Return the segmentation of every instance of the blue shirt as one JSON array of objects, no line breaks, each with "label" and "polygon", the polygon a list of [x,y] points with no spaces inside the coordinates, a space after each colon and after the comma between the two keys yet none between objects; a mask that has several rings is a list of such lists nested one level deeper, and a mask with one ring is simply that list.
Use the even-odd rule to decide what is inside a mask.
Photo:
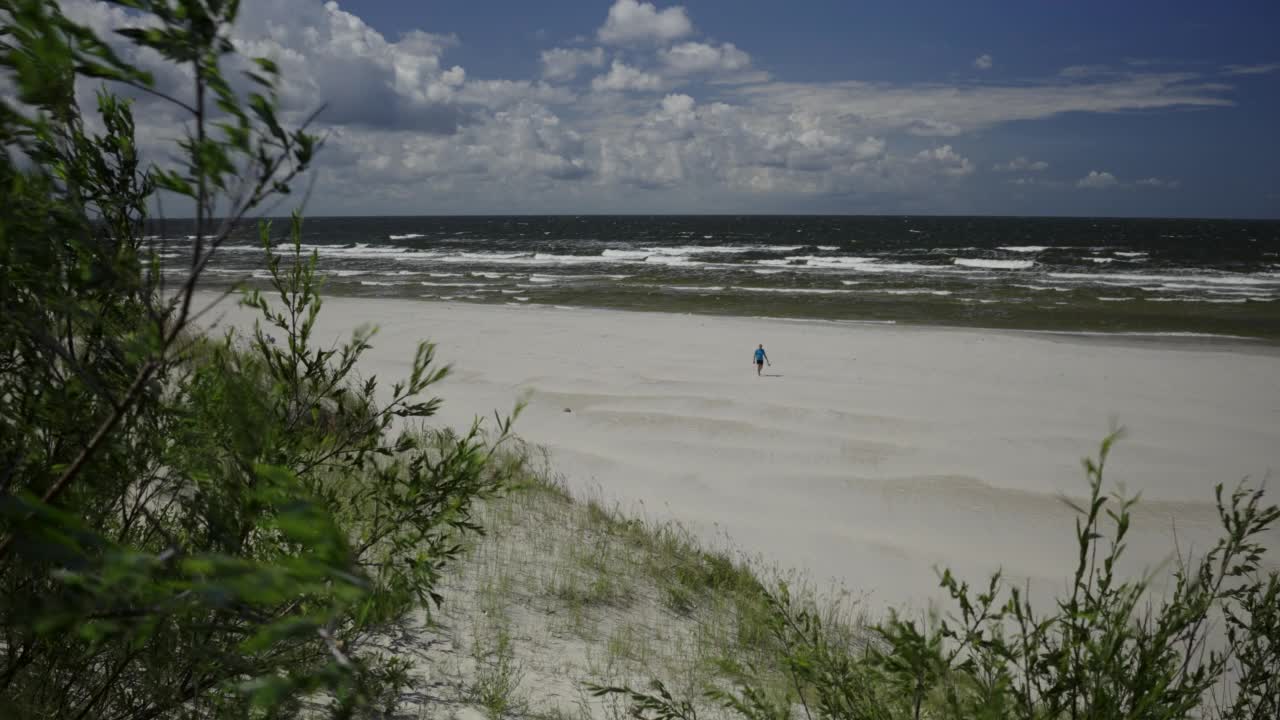
[{"label": "blue shirt", "polygon": [[756,363],[760,363],[764,361],[765,357],[765,352],[763,348],[756,348],[754,356]]}]

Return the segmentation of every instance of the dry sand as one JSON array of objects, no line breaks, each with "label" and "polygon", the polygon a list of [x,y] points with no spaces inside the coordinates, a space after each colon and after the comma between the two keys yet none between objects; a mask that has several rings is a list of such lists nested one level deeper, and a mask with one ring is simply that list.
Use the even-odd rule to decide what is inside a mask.
[{"label": "dry sand", "polygon": [[[527,440],[545,446],[572,489],[592,490],[650,517],[675,518],[706,538],[733,545],[769,564],[803,570],[817,583],[832,581],[867,599],[869,610],[891,606],[919,608],[939,596],[934,568],[948,566],[974,581],[1001,566],[1008,577],[1060,588],[1073,563],[1072,514],[1056,496],[1087,490],[1079,459],[1094,452],[1114,421],[1130,429],[1111,457],[1108,477],[1143,495],[1128,570],[1153,567],[1172,556],[1175,524],[1181,548],[1203,548],[1217,533],[1212,487],[1280,469],[1280,351],[1262,344],[1104,338],[1070,335],[371,299],[328,298],[325,302],[318,339],[337,339],[365,322],[381,328],[360,369],[387,382],[406,375],[416,341],[430,338],[457,371],[438,387],[446,402],[439,419],[454,426],[529,399],[516,431]],[[755,345],[763,342],[774,364],[759,378],[750,362]],[[244,323],[246,312],[225,301],[221,323]]]}]

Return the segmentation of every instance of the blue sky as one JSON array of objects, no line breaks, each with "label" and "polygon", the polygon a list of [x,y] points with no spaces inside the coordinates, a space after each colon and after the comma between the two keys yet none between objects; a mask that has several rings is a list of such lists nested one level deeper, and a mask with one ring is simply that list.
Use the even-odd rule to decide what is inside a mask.
[{"label": "blue sky", "polygon": [[[278,58],[286,72],[285,105],[298,116],[325,100],[329,144],[319,166],[311,214],[719,212],[1026,214],[1280,217],[1280,75],[1280,2],[779,2],[703,0],[680,4],[632,0],[520,2],[351,0],[325,4],[304,0],[247,1],[235,37],[245,51]],[[128,20],[83,0],[67,0],[68,13],[104,28]]]}]

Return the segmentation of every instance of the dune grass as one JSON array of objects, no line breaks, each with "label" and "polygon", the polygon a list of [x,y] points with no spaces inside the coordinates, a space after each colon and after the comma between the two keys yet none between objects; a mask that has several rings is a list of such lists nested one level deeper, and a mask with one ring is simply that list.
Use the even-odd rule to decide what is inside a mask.
[{"label": "dune grass", "polygon": [[[781,698],[789,682],[769,629],[768,581],[773,572],[729,550],[710,548],[679,523],[641,519],[591,496],[575,497],[551,471],[545,457],[526,447],[519,455],[524,477],[502,496],[483,503],[475,517],[487,534],[467,539],[462,560],[443,586],[444,604],[422,635],[436,639],[436,649],[425,653],[423,666],[452,668],[434,699],[447,702],[421,712],[437,715],[469,707],[488,717],[612,718],[626,716],[626,706],[620,698],[592,697],[589,686],[662,681],[668,688],[700,698],[708,688],[730,686],[739,666],[750,665]],[[808,588],[797,593],[816,611],[820,605],[829,632],[847,644],[866,637],[856,605],[817,601],[818,593]],[[707,701],[704,712],[715,713],[717,704]]]},{"label": "dune grass", "polygon": [[[1149,577],[1123,581],[1111,569],[1123,550],[1133,499],[1103,495],[1102,467],[1111,438],[1096,463],[1086,462],[1092,497],[1079,507],[1077,590],[1046,610],[1034,609],[1018,587],[1005,587],[998,576],[974,588],[945,571],[940,580],[958,606],[952,616],[866,618],[861,607],[837,593],[825,593],[729,550],[710,547],[678,523],[648,520],[590,495],[574,495],[551,471],[545,457],[525,447],[513,453],[521,479],[500,496],[485,501],[475,515],[488,534],[468,539],[461,562],[442,588],[445,607],[415,634],[440,640],[435,651],[424,654],[421,668],[451,667],[423,716],[470,718],[524,717],[551,720],[690,720],[725,717],[765,720],[792,718],[1036,718],[1080,717],[1263,718],[1280,695],[1280,615],[1275,609],[1280,581],[1256,564],[1265,549],[1257,542],[1280,516],[1280,509],[1261,505],[1261,490],[1241,489],[1218,498],[1227,536],[1214,551],[1173,571],[1177,587],[1164,597],[1148,594]],[[1239,616],[1226,625],[1227,651],[1206,648],[1205,623],[1228,620],[1226,610]],[[1257,697],[1240,697],[1214,684],[1227,677]],[[1129,702],[1161,708],[1159,713],[1127,713]]]}]

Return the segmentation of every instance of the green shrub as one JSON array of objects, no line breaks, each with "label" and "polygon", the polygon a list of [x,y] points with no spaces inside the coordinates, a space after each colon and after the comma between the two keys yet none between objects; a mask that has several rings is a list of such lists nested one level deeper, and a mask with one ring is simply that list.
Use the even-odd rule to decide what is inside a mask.
[{"label": "green shrub", "polygon": [[[922,623],[892,614],[862,647],[831,633],[812,606],[793,603],[785,585],[769,595],[770,629],[778,652],[770,661],[790,674],[791,688],[783,699],[770,696],[754,668],[732,665],[737,692],[709,689],[707,697],[748,720],[779,720],[795,713],[835,720],[870,718],[1111,719],[1219,718],[1260,720],[1280,717],[1280,572],[1263,570],[1264,540],[1280,518],[1280,507],[1263,505],[1263,490],[1241,485],[1227,497],[1218,485],[1216,498],[1224,536],[1198,559],[1182,558],[1172,573],[1172,588],[1159,598],[1152,593],[1149,575],[1124,581],[1114,571],[1123,553],[1136,498],[1103,494],[1103,468],[1115,435],[1104,443],[1098,461],[1085,461],[1090,491],[1087,503],[1075,505],[1078,559],[1068,592],[1046,611],[1037,609],[1022,588],[1005,585],[997,573],[977,592],[945,570],[940,581],[957,607],[954,615]],[[691,704],[673,699],[662,687],[643,693],[628,688],[597,687],[595,694],[627,696],[637,717],[692,720],[696,712]],[[1225,642],[1214,641],[1214,624],[1222,628]]]},{"label": "green shrub", "polygon": [[[500,488],[515,466],[490,461],[510,427],[502,418],[487,440],[477,423],[468,434],[433,433],[420,426],[440,405],[426,394],[445,375],[428,344],[419,345],[408,376],[381,402],[376,381],[355,383],[352,373],[373,332],[361,331],[337,348],[317,346],[312,333],[321,307],[315,261],[300,254],[300,218],[294,217],[292,252],[279,253],[261,228],[274,299],[252,292],[245,301],[261,318],[251,332],[206,339],[194,329],[200,273],[234,227],[305,171],[318,144],[304,129],[285,129],[275,103],[276,68],[267,58],[252,61],[247,94],[237,94],[223,72],[234,50],[225,33],[239,6],[232,0],[140,0],[125,3],[155,23],[119,33],[191,72],[191,97],[161,97],[190,116],[172,168],[147,167],[137,153],[131,107],[104,88],[97,98],[105,132],[90,135],[75,103],[76,79],[97,78],[158,94],[149,75],[121,61],[100,38],[62,16],[51,0],[0,0],[0,65],[14,81],[16,100],[1,98],[0,213],[0,688],[6,718],[285,717],[306,709],[344,717],[366,708],[390,708],[407,679],[408,663],[381,650],[378,641],[407,611],[439,602],[435,589],[463,534],[480,530],[470,518],[473,500]],[[143,241],[147,205],[159,190],[190,199],[195,215],[187,279],[167,288],[159,271],[159,248]]]}]

